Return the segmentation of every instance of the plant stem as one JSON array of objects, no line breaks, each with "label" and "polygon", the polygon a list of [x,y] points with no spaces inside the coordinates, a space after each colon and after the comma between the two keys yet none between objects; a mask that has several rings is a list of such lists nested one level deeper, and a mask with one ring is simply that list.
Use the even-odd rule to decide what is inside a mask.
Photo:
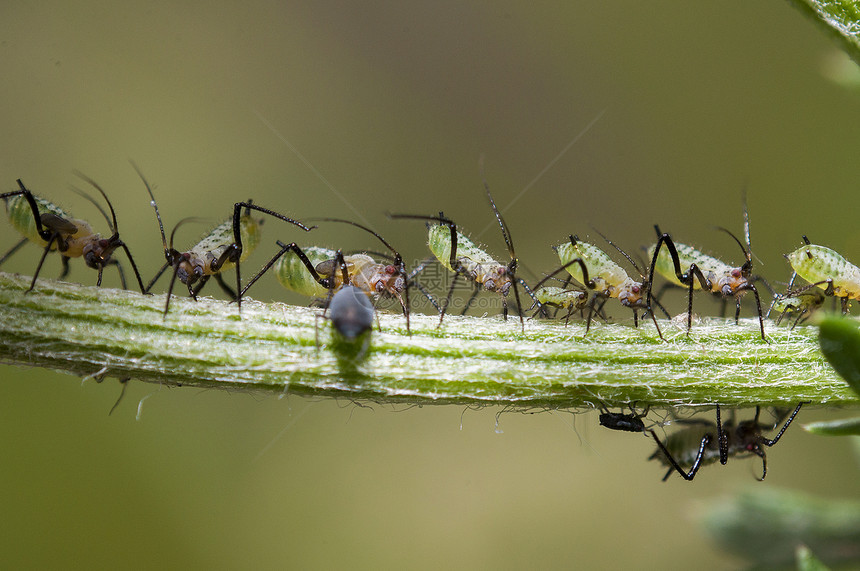
[{"label": "plant stem", "polygon": [[368,358],[355,366],[344,366],[343,354],[333,354],[329,323],[318,318],[319,310],[243,300],[241,319],[234,304],[203,298],[198,303],[181,297],[172,301],[169,316],[163,317],[164,297],[39,279],[33,292],[26,293],[30,278],[0,272],[0,359],[8,363],[43,367],[81,375],[106,375],[167,384],[283,392],[373,400],[378,402],[488,404],[553,408],[577,406],[597,402],[663,405],[754,404],[790,405],[799,401],[836,404],[858,403],[858,396],[828,367],[818,349],[817,328],[800,326],[793,330],[766,324],[770,343],[761,342],[757,319],[743,320],[739,326],[722,319],[694,325],[692,335],[666,321],[660,322],[667,342],[662,342],[649,322],[636,329],[628,325],[594,324],[586,338],[583,324],[529,320],[523,333],[516,319],[447,316],[439,329],[437,316],[411,315],[412,337],[406,335],[403,316],[378,313],[382,332],[374,331]]},{"label": "plant stem", "polygon": [[860,64],[860,8],[854,0],[790,0],[796,7],[826,32],[838,41],[840,45],[856,63]]}]

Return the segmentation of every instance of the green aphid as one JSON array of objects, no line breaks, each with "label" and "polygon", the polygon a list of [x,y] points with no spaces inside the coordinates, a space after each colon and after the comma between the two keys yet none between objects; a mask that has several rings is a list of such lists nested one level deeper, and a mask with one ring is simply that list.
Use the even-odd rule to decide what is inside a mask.
[{"label": "green aphid", "polygon": [[[196,244],[185,252],[178,251],[173,245],[175,233],[178,227],[191,219],[183,219],[174,227],[168,245],[159,211],[151,187],[137,166],[133,164],[145,186],[151,200],[150,204],[154,208],[162,239],[166,262],[146,287],[147,293],[168,267],[173,268],[173,274],[170,283],[165,304],[164,315],[168,313],[171,294],[177,278],[186,285],[190,296],[194,299],[208,280],[214,276],[220,287],[236,302],[240,311],[242,294],[240,266],[259,244],[262,220],[251,217],[251,210],[264,213],[294,225],[306,231],[312,230],[299,222],[266,208],[253,204],[251,200],[234,204],[232,217],[217,226]],[[232,290],[223,280],[222,273],[236,267],[236,291]]]},{"label": "green aphid", "polygon": [[775,323],[779,325],[784,317],[788,315],[795,315],[796,317],[792,325],[792,330],[799,323],[806,320],[823,305],[825,295],[818,288],[814,288],[798,293],[789,292],[785,294],[775,296],[768,313],[768,316],[774,312],[780,313]]},{"label": "green aphid", "polygon": [[[634,326],[638,326],[639,310],[647,310],[661,338],[662,334],[646,297],[646,290],[650,291],[650,287],[643,277],[639,268],[633,259],[616,245],[603,235],[604,240],[620,252],[640,274],[640,282],[631,278],[625,270],[600,248],[571,235],[569,241],[554,247],[560,261],[574,279],[593,291],[592,310],[597,299],[617,298],[622,305],[633,310]],[[590,325],[592,311],[589,311],[587,330]],[[577,260],[582,260],[578,263],[573,263]]]},{"label": "green aphid", "polygon": [[36,196],[18,179],[19,190],[0,194],[6,205],[7,216],[11,225],[24,237],[0,259],[0,264],[28,241],[44,249],[30,287],[32,291],[47,254],[51,251],[58,251],[62,258],[63,270],[59,279],[65,278],[69,270],[68,261],[72,258],[83,258],[88,267],[99,270],[97,285],[101,285],[104,268],[108,265],[116,265],[120,275],[122,287],[126,288],[125,278],[120,265],[110,257],[117,248],[123,248],[129,259],[142,292],[144,287],[135,263],[128,248],[119,236],[115,211],[105,192],[97,183],[80,173],[75,173],[98,191],[109,205],[110,217],[92,197],[77,188],[71,189],[95,205],[106,219],[112,234],[106,238],[95,232],[88,222],[73,217],[55,204]]},{"label": "green aphid", "polygon": [[341,250],[334,251],[326,248],[314,247],[301,248],[295,242],[287,244],[277,240],[277,245],[281,248],[245,287],[243,294],[270,268],[274,265],[278,279],[285,288],[309,296],[326,299],[326,303],[344,286],[353,286],[372,298],[395,297],[401,305],[406,319],[407,332],[410,332],[408,285],[413,276],[408,275],[401,255],[380,235],[366,226],[347,220],[331,218],[320,218],[313,221],[345,223],[359,228],[375,236],[391,251],[393,258],[392,262],[381,263],[365,253],[343,255]]},{"label": "green aphid", "polygon": [[[843,313],[847,313],[850,299],[860,300],[860,269],[835,251],[827,247],[811,244],[806,236],[802,237],[806,244],[786,256],[796,275],[809,282],[808,286],[795,290],[795,295],[816,287],[824,290],[824,295],[836,297],[841,299]],[[791,282],[795,281],[793,276]]]},{"label": "green aphid", "polygon": [[[736,308],[735,321],[738,322],[742,296],[749,291],[753,292],[756,302],[762,340],[766,340],[764,329],[764,318],[762,313],[760,296],[754,284],[758,277],[752,274],[753,267],[751,249],[749,249],[749,226],[747,212],[744,206],[746,248],[737,237],[725,228],[719,227],[736,241],[744,253],[745,261],[741,267],[731,266],[690,246],[673,241],[669,234],[661,232],[655,224],[658,239],[657,243],[649,248],[648,253],[652,260],[649,282],[653,284],[653,276],[656,271],[671,283],[688,289],[688,299],[687,322],[688,334],[692,324],[692,297],[694,291],[702,290],[719,297],[736,299]],[[648,304],[651,300],[651,287],[648,291]]]},{"label": "green aphid", "polygon": [[506,296],[513,286],[521,323],[524,331],[524,322],[522,314],[518,284],[522,285],[529,295],[535,297],[522,279],[516,276],[518,262],[509,230],[491,195],[488,185],[484,182],[485,192],[499,225],[511,260],[506,264],[499,262],[457,229],[457,225],[442,213],[437,216],[390,214],[391,218],[428,220],[428,246],[432,253],[444,267],[455,274],[450,286],[446,300],[440,311],[440,326],[448,308],[455,284],[461,275],[480,286],[466,305],[465,312],[480,289],[496,293],[502,296],[503,316],[507,320],[508,308]]}]

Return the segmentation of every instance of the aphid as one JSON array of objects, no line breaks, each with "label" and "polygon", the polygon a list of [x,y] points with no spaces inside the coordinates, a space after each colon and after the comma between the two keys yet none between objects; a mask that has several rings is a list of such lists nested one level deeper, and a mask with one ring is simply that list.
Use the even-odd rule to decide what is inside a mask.
[{"label": "aphid", "polygon": [[[317,247],[300,248],[295,242],[288,244],[278,241],[277,245],[281,248],[245,287],[243,294],[274,264],[276,276],[284,287],[304,295],[319,297],[332,294],[348,284],[376,298],[385,297],[395,297],[401,305],[409,332],[409,297],[408,286],[413,276],[408,274],[401,255],[383,238],[371,229],[352,221],[322,217],[319,221],[343,223],[355,226],[375,236],[393,253],[393,263],[380,263],[367,254],[352,254],[344,256],[340,250],[336,251]],[[338,272],[342,262],[345,271]]]},{"label": "aphid", "polygon": [[[158,207],[150,186],[138,168],[133,165],[144,183],[156,215],[162,239],[166,261],[162,267],[146,288],[147,292],[169,266],[173,268],[173,275],[169,284],[164,314],[167,315],[172,291],[177,278],[186,285],[190,296],[194,299],[209,279],[214,276],[220,287],[236,302],[240,310],[242,293],[240,265],[257,246],[260,239],[260,226],[263,221],[253,219],[250,214],[251,209],[264,213],[292,224],[306,231],[313,229],[306,226],[299,222],[268,209],[255,205],[251,201],[235,203],[232,217],[214,228],[211,232],[188,251],[180,252],[173,247],[175,231],[183,221],[174,228],[168,245]],[[236,266],[236,291],[234,292],[224,281],[220,274]]]},{"label": "aphid", "polygon": [[795,273],[811,284],[794,291],[795,295],[816,287],[824,290],[824,295],[840,298],[843,313],[848,313],[850,299],[860,300],[860,269],[830,248],[811,244],[806,236],[802,236],[805,245],[786,256]]},{"label": "aphid", "polygon": [[776,296],[773,301],[768,313],[768,317],[774,311],[781,313],[775,322],[778,326],[786,315],[792,314],[797,316],[790,329],[794,329],[798,323],[804,321],[810,317],[812,313],[819,309],[823,304],[825,295],[817,288],[804,291],[799,293],[790,291],[785,294]]},{"label": "aphid", "polygon": [[582,312],[588,301],[588,296],[586,292],[575,289],[568,288],[566,281],[564,287],[548,286],[543,286],[548,280],[555,279],[555,275],[566,270],[570,264],[584,264],[581,259],[577,258],[558,268],[540,280],[534,287],[534,296],[536,300],[530,309],[540,306],[535,315],[543,311],[546,316],[545,308],[550,307],[560,310],[566,309],[565,326],[574,311]]},{"label": "aphid", "polygon": [[[738,238],[727,229],[721,227],[717,228],[726,233],[736,241],[745,255],[746,261],[741,267],[733,267],[690,246],[674,242],[669,234],[660,232],[659,226],[654,225],[659,241],[648,250],[652,258],[649,282],[653,284],[653,277],[655,271],[673,284],[688,288],[688,311],[687,328],[689,334],[692,324],[692,298],[694,290],[702,290],[724,298],[733,297],[737,300],[735,318],[737,324],[741,306],[741,297],[748,291],[752,291],[755,297],[760,325],[762,339],[766,340],[764,329],[764,322],[759,294],[753,282],[758,279],[752,275],[753,264],[749,236],[749,220],[746,206],[744,206],[744,224],[747,249]],[[653,295],[650,287],[647,296],[649,305]],[[664,244],[666,249],[660,249]]]},{"label": "aphid", "polygon": [[365,291],[353,285],[344,285],[334,294],[328,305],[328,316],[335,330],[347,340],[354,341],[362,335],[372,329],[374,314],[373,308]]},{"label": "aphid", "polygon": [[[650,280],[646,282],[639,267],[631,257],[604,236],[605,240],[622,254],[640,274],[642,281],[634,281],[621,266],[616,263],[604,252],[599,248],[581,240],[577,236],[571,235],[568,241],[554,248],[561,262],[567,264],[567,270],[572,277],[593,291],[586,333],[588,332],[594,307],[598,299],[618,298],[622,305],[632,309],[634,317],[634,326],[638,326],[638,311],[642,309],[647,310],[662,340],[662,334],[651,307],[651,298],[643,295],[646,289],[650,293]],[[567,263],[577,258],[581,259],[584,263],[571,265]],[[655,300],[656,305],[661,305]]]},{"label": "aphid", "polygon": [[[473,281],[482,289],[500,294],[502,298],[504,319],[507,320],[508,310],[506,297],[512,285],[523,331],[525,327],[517,284],[521,284],[534,300],[534,296],[524,281],[516,276],[518,262],[509,230],[491,195],[488,185],[484,182],[486,194],[499,225],[510,255],[510,262],[503,264],[497,261],[458,230],[456,224],[441,213],[437,216],[389,214],[390,218],[427,220],[436,224],[429,224],[428,245],[432,253],[443,266],[455,274],[440,312],[440,326],[448,309],[457,280],[461,275]],[[466,305],[466,311],[479,290],[477,289]]]},{"label": "aphid", "polygon": [[[762,476],[758,480],[764,480],[767,473],[767,466],[765,448],[776,444],[792,422],[804,403],[800,403],[773,439],[764,438],[763,431],[776,429],[784,414],[771,426],[759,423],[760,407],[756,407],[756,413],[753,419],[735,423],[734,417],[722,425],[719,405],[716,412],[716,425],[708,421],[686,421],[690,426],[674,433],[667,437],[665,443],[660,441],[653,429],[649,431],[659,448],[648,458],[657,460],[669,468],[662,480],[665,481],[675,470],[686,480],[693,480],[701,465],[714,463],[718,460],[724,466],[730,456],[740,456],[755,455],[762,459]],[[689,471],[685,471],[683,467],[689,467]]]},{"label": "aphid", "polygon": [[55,249],[62,256],[63,269],[60,280],[68,274],[68,259],[82,257],[88,267],[98,270],[97,286],[101,285],[104,267],[108,265],[116,265],[120,274],[122,287],[126,287],[124,275],[117,261],[110,258],[117,248],[123,248],[131,264],[142,293],[144,289],[139,272],[128,248],[119,236],[116,215],[112,205],[105,192],[97,183],[80,173],[75,173],[99,191],[109,206],[111,218],[88,194],[74,190],[96,205],[107,221],[112,234],[107,239],[95,232],[87,221],[73,218],[59,207],[32,194],[20,179],[16,180],[21,190],[0,194],[0,198],[4,199],[10,223],[25,237],[2,258],[0,264],[28,240],[43,248],[43,252],[35,272],[29,290],[33,289],[47,254]]},{"label": "aphid", "polygon": [[599,419],[599,424],[609,429],[613,430],[633,432],[645,432],[645,425],[642,419],[646,417],[651,407],[647,405],[641,414],[637,414],[633,405],[629,403],[630,414],[621,412],[617,413],[611,413],[605,404],[601,403]]}]

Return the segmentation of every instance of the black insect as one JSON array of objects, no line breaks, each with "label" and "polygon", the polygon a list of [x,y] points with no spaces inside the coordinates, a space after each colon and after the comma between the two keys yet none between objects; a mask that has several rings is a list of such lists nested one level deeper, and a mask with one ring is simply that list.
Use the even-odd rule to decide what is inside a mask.
[{"label": "black insect", "polygon": [[[720,406],[716,411],[716,424],[703,420],[683,421],[691,426],[667,436],[665,443],[660,441],[653,429],[648,431],[654,439],[659,449],[648,458],[660,462],[669,467],[662,480],[666,481],[673,471],[677,471],[684,479],[692,481],[701,465],[713,463],[719,460],[722,465],[726,464],[729,457],[755,455],[762,459],[762,476],[758,480],[764,480],[767,473],[767,466],[765,448],[776,444],[792,422],[804,403],[799,403],[773,440],[762,436],[763,431],[776,429],[784,414],[771,426],[759,423],[760,407],[756,407],[756,412],[753,419],[735,423],[734,417],[722,424]],[[683,467],[690,467],[687,472]]]},{"label": "black insect", "polygon": [[614,430],[632,432],[640,432],[644,433],[646,429],[642,419],[646,417],[651,407],[647,405],[641,414],[637,414],[633,404],[628,404],[631,414],[621,412],[615,413],[609,411],[605,404],[601,403],[599,419],[599,424],[609,429]]}]

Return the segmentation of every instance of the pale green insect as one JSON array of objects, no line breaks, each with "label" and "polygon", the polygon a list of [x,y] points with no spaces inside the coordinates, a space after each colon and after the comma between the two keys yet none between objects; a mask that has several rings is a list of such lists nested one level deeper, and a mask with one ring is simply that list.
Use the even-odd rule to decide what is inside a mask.
[{"label": "pale green insect", "polygon": [[[491,195],[488,185],[484,182],[485,192],[502,232],[510,258],[510,263],[504,264],[498,261],[463,234],[457,230],[457,225],[441,213],[437,216],[390,214],[391,218],[427,220],[432,223],[428,225],[428,247],[441,264],[455,275],[449,288],[445,303],[440,310],[440,326],[449,305],[454,287],[460,275],[464,276],[479,285],[481,289],[502,295],[503,315],[507,320],[508,309],[506,296],[513,285],[521,324],[524,330],[524,323],[517,284],[521,284],[530,296],[535,297],[524,281],[516,276],[518,262],[509,230]],[[476,289],[474,294],[466,304],[465,312],[480,289]]]},{"label": "pale green insect", "polygon": [[[277,240],[277,245],[281,248],[245,287],[243,294],[273,265],[278,279],[284,287],[302,294],[319,298],[326,298],[326,303],[344,286],[353,286],[375,299],[382,297],[394,297],[400,302],[407,323],[407,332],[410,332],[409,317],[409,294],[407,285],[413,276],[408,275],[401,255],[379,234],[366,226],[347,220],[332,218],[320,218],[315,221],[344,223],[357,227],[375,236],[392,252],[393,258],[392,263],[380,263],[370,256],[362,253],[343,256],[342,252],[320,247],[310,247],[303,249],[295,243],[287,244]],[[421,289],[420,285],[413,283],[417,287]]]},{"label": "pale green insect", "polygon": [[135,272],[141,291],[145,290],[139,273],[128,248],[119,237],[115,212],[104,190],[91,179],[80,173],[75,173],[81,178],[98,190],[108,204],[111,214],[111,218],[93,198],[86,193],[73,187],[72,190],[84,197],[98,208],[109,224],[112,234],[106,238],[95,232],[87,221],[73,218],[61,208],[50,202],[34,195],[18,180],[20,190],[2,194],[10,224],[25,237],[0,259],[0,264],[29,240],[44,249],[33,278],[30,289],[34,287],[45,258],[50,251],[59,251],[62,257],[63,269],[60,279],[64,278],[69,270],[68,259],[82,257],[88,266],[99,271],[97,285],[101,285],[104,266],[117,265],[123,288],[127,287],[121,266],[110,257],[117,248],[123,247]]},{"label": "pale green insect", "polygon": [[546,286],[535,290],[534,294],[540,304],[555,307],[562,309],[571,309],[575,310],[584,308],[589,295],[582,291],[552,286]]},{"label": "pale green insect", "polygon": [[786,256],[796,275],[808,281],[811,285],[795,290],[795,294],[803,292],[814,287],[823,289],[825,295],[841,298],[843,313],[847,313],[850,299],[860,300],[860,269],[835,251],[827,247],[811,244],[806,236],[803,237],[805,245]]},{"label": "pale green insect", "polygon": [[775,296],[768,313],[768,318],[774,311],[779,313],[776,323],[778,326],[786,315],[797,315],[792,326],[792,330],[799,322],[807,320],[810,315],[819,309],[823,304],[825,296],[818,288],[814,288],[798,293],[789,292],[785,294]]},{"label": "pale green insect", "polygon": [[[329,291],[315,279],[307,269],[303,262],[294,251],[288,251],[279,258],[274,267],[275,275],[284,288],[311,297],[324,298]],[[335,258],[336,251],[326,248],[312,246],[302,249],[305,255],[314,267],[323,262]]]},{"label": "pale green insect", "polygon": [[[162,239],[166,262],[150,282],[146,289],[148,291],[168,267],[174,268],[168,291],[163,315],[167,315],[173,287],[177,278],[186,285],[190,296],[196,300],[196,296],[209,279],[214,276],[218,284],[231,298],[235,299],[240,311],[242,293],[240,268],[242,263],[259,244],[262,220],[253,218],[250,214],[252,210],[264,213],[290,223],[307,231],[312,229],[292,219],[266,208],[255,205],[251,200],[235,203],[232,217],[216,227],[189,250],[182,252],[172,247],[176,230],[186,219],[180,221],[171,233],[169,246],[166,239],[160,214],[151,187],[137,166],[132,163],[145,186],[151,200],[150,204],[154,208]],[[236,268],[236,288],[235,292],[224,282],[221,273],[234,267]],[[198,282],[196,289],[193,285]]]},{"label": "pale green insect", "polygon": [[[601,249],[589,243],[580,240],[577,236],[571,235],[569,241],[554,247],[559,259],[573,278],[593,291],[592,309],[597,298],[617,298],[623,306],[631,308],[634,315],[634,325],[638,327],[638,313],[640,309],[647,310],[662,339],[662,334],[645,296],[646,290],[650,289],[644,281],[637,281],[630,277],[627,272]],[[605,240],[614,247],[639,271],[638,265],[627,254],[604,236]],[[587,329],[591,320],[590,311]],[[578,259],[582,263],[571,263]]]},{"label": "pale green insect", "polygon": [[[653,278],[655,271],[673,284],[689,289],[688,300],[687,323],[688,333],[692,325],[692,299],[694,291],[701,290],[723,297],[733,297],[737,300],[735,320],[738,322],[741,304],[741,297],[748,291],[754,292],[760,324],[761,337],[765,341],[764,321],[759,294],[753,282],[758,279],[752,275],[753,265],[751,251],[742,244],[740,240],[725,228],[717,228],[725,232],[735,240],[744,253],[746,260],[741,267],[733,267],[688,245],[674,242],[669,234],[660,232],[659,226],[654,225],[658,236],[658,242],[647,251],[652,260],[649,283],[653,284]],[[745,233],[749,246],[749,223],[746,208],[744,206]],[[647,297],[650,304],[652,291],[649,287]]]}]

